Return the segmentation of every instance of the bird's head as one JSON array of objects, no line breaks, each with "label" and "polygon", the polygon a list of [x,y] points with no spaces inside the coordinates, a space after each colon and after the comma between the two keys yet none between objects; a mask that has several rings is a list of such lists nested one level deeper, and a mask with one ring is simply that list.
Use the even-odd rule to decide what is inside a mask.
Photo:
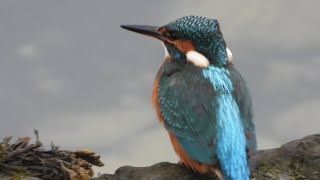
[{"label": "bird's head", "polygon": [[210,65],[219,66],[223,66],[231,62],[232,55],[228,48],[227,48],[217,20],[207,18],[199,16],[185,16],[174,21],[168,24],[161,27],[150,26],[130,25],[121,25],[122,28],[146,35],[157,38],[163,42],[166,50],[171,58],[175,60],[182,61],[188,61],[201,68],[205,68]]}]

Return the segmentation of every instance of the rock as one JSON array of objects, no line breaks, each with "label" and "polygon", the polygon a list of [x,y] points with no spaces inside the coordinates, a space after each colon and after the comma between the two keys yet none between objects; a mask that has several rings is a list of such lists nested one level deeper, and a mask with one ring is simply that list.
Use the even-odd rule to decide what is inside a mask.
[{"label": "rock", "polygon": [[264,174],[264,176],[270,178],[274,178],[274,176],[269,172],[268,172]]},{"label": "rock", "polygon": [[114,175],[106,174],[103,175],[98,178],[94,178],[91,180],[146,180],[180,180],[202,180],[211,179],[214,177],[209,175],[208,176],[202,175],[195,173],[191,170],[183,167],[177,164],[166,162],[162,162],[148,167],[139,167],[125,166],[121,167],[116,171]]},{"label": "rock", "polygon": [[256,179],[266,179],[265,174],[269,173],[277,179],[297,179],[320,180],[320,134],[316,134],[297,140],[295,140],[283,145],[279,148],[267,150],[259,150],[256,154],[252,156],[249,162],[251,173]]},{"label": "rock", "polygon": [[[307,179],[310,180],[320,180],[320,134],[303,137],[302,139],[292,141],[284,145],[279,148],[266,150],[260,150],[250,157],[249,163],[252,179],[261,180],[268,179],[299,180]],[[181,165],[166,162],[162,162],[148,167],[139,167],[125,166],[121,167],[113,174],[104,174],[96,178],[92,178],[92,180],[173,180],[171,179],[180,180],[203,180],[216,179],[211,175],[200,175],[187,168],[180,166]]]}]

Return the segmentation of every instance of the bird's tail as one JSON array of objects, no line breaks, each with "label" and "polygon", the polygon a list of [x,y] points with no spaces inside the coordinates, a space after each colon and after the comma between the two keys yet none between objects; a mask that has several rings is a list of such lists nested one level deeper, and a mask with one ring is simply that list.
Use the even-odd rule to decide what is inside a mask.
[{"label": "bird's tail", "polygon": [[236,104],[230,95],[221,95],[218,99],[221,107],[229,107],[228,110],[222,110],[218,111],[218,115],[221,116],[217,122],[218,129],[217,138],[218,139],[217,146],[217,154],[220,164],[224,178],[224,180],[249,180],[250,174],[247,163],[246,148],[246,141],[243,127],[241,119],[240,120],[239,110]]}]

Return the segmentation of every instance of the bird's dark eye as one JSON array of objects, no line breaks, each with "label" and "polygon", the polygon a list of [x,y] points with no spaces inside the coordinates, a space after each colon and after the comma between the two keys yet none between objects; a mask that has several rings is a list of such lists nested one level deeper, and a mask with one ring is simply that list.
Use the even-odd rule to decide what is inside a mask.
[{"label": "bird's dark eye", "polygon": [[174,31],[169,31],[164,35],[171,40],[176,40],[180,39],[180,36],[178,32]]}]

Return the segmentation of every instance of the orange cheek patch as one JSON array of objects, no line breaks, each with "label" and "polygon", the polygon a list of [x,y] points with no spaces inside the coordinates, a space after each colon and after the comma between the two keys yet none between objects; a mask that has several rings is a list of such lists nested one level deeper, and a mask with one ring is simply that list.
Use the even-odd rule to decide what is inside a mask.
[{"label": "orange cheek patch", "polygon": [[179,50],[185,54],[190,51],[193,51],[194,50],[194,46],[192,45],[191,41],[185,40],[175,40],[177,41],[172,41],[172,42]]}]

